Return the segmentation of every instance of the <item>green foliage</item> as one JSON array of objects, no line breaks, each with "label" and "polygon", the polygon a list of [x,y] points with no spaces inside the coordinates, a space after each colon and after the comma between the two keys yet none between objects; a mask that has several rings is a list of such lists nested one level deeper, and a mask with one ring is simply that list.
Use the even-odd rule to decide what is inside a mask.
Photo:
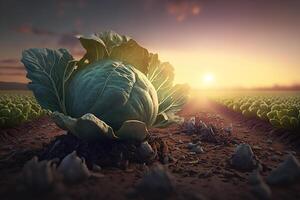
[{"label": "green foliage", "polygon": [[[254,117],[258,118],[262,120],[269,121],[273,126],[277,128],[281,128],[289,130],[296,130],[300,129],[300,123],[299,125],[300,115],[299,111],[300,105],[300,95],[292,95],[288,96],[284,95],[262,95],[242,96],[238,96],[227,97],[215,98],[216,101],[237,112],[241,112],[245,117],[249,118]],[[238,110],[237,105],[241,105]]]},{"label": "green foliage", "polygon": [[23,51],[21,60],[24,64],[28,73],[27,74],[27,78],[32,79],[28,86],[34,93],[40,105],[47,109],[52,110],[56,110],[62,112],[66,114],[65,101],[65,85],[75,68],[73,57],[69,54],[67,50],[63,49],[54,50],[46,49],[31,49]]},{"label": "green foliage", "polygon": [[271,119],[269,120],[272,125],[277,128],[280,128],[281,126],[280,120],[279,122],[277,119]]},{"label": "green foliage", "polygon": [[34,97],[25,95],[4,95],[0,96],[0,127],[2,128],[6,128],[15,126],[27,121],[29,121],[35,119],[48,113],[48,111],[41,108],[41,107],[36,101]]}]

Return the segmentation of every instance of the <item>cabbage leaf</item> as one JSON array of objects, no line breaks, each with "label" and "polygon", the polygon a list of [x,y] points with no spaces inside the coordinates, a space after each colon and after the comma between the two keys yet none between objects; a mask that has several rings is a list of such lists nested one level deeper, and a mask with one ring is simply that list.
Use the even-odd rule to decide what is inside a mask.
[{"label": "cabbage leaf", "polygon": [[61,49],[56,50],[44,49],[35,49],[24,50],[22,56],[22,61],[26,68],[27,72],[27,78],[32,81],[27,85],[33,92],[38,101],[43,108],[48,109],[54,111],[58,111],[66,114],[65,99],[65,86],[71,75],[75,69],[76,62],[66,49]]}]

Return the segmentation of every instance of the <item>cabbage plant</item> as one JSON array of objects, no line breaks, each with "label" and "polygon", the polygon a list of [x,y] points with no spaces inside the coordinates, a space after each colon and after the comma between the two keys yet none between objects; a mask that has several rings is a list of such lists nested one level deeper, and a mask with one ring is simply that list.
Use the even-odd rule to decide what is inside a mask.
[{"label": "cabbage plant", "polygon": [[157,54],[153,54],[129,37],[110,31],[98,34],[94,34],[88,37],[77,36],[86,53],[80,60],[75,60],[71,54],[65,49],[54,50],[37,48],[25,50],[22,55],[22,61],[27,71],[27,76],[31,81],[28,86],[33,92],[40,105],[44,108],[53,111],[53,119],[59,127],[69,131],[80,138],[90,140],[107,138],[116,139],[134,139],[141,140],[145,139],[148,127],[154,126],[161,127],[181,119],[175,115],[187,101],[188,85],[173,85],[174,69],[170,64],[160,62]]}]

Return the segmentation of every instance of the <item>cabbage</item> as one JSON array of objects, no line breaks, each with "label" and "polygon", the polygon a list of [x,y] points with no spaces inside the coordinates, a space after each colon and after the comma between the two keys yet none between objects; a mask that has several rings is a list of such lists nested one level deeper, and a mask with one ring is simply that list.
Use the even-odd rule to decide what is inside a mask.
[{"label": "cabbage", "polygon": [[143,48],[134,40],[126,36],[122,36],[114,32],[109,31],[87,37],[79,36],[78,39],[87,52],[80,60],[75,60],[66,49],[53,50],[49,49],[28,49],[23,52],[22,61],[27,71],[27,76],[31,81],[28,86],[33,92],[40,105],[44,108],[53,111],[53,117],[58,126],[69,131],[80,138],[90,140],[100,138],[117,139],[115,138],[145,139],[146,127],[155,126],[164,126],[180,120],[180,118],[174,114],[180,111],[187,99],[188,85],[174,85],[174,68],[168,63],[160,62],[157,54],[149,53],[147,49]]},{"label": "cabbage", "polygon": [[82,70],[78,71],[70,81],[68,86],[66,100],[67,104],[66,108],[69,115],[75,117],[80,117],[87,113],[92,113],[100,119],[106,122],[115,129],[119,129],[124,121],[129,119],[133,119],[145,122],[149,126],[155,122],[158,111],[158,105],[157,94],[153,86],[147,78],[139,71],[130,65],[126,65],[121,62],[110,60],[101,60],[87,66]]}]

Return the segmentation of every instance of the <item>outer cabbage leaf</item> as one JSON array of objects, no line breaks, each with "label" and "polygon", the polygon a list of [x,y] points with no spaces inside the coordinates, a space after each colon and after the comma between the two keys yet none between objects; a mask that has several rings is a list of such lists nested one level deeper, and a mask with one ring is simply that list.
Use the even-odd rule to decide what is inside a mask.
[{"label": "outer cabbage leaf", "polygon": [[168,63],[160,63],[157,68],[154,69],[152,74],[150,75],[149,73],[148,76],[150,81],[154,86],[158,94],[158,96],[159,102],[163,100],[168,94],[168,90],[169,92],[171,90],[173,86],[174,74],[174,70],[172,66]]},{"label": "outer cabbage leaf", "polygon": [[116,133],[117,137],[124,140],[134,140],[141,141],[145,140],[149,133],[147,129],[147,127],[145,123],[137,120],[128,120],[124,122],[121,127]]},{"label": "outer cabbage leaf", "polygon": [[75,68],[76,63],[71,55],[64,49],[53,50],[47,49],[31,49],[23,51],[21,62],[22,61],[26,68],[27,72],[27,78],[32,79],[28,86],[33,92],[37,100],[42,107],[46,109],[58,111],[66,114],[65,101],[65,86]]},{"label": "outer cabbage leaf", "polygon": [[177,115],[173,112],[171,111],[169,112],[164,112],[158,115],[157,117],[156,124],[155,122],[154,127],[164,128],[174,123],[183,124],[184,122],[184,118],[181,117]]},{"label": "outer cabbage leaf", "polygon": [[[108,57],[108,52],[106,48],[105,43],[100,39],[94,35],[92,35],[89,37],[78,36],[78,38],[83,47],[86,49],[86,52],[82,59],[78,63],[80,67],[86,64],[95,62]],[[84,63],[87,61],[89,63]]]},{"label": "outer cabbage leaf", "polygon": [[117,137],[114,133],[113,129],[108,125],[104,122],[102,121],[92,114],[88,113],[84,115],[77,119],[72,117],[66,116],[62,113],[54,112],[52,116],[55,122],[58,126],[64,130],[70,131],[70,132],[76,136],[81,139],[87,140],[108,139],[116,139]]},{"label": "outer cabbage leaf", "polygon": [[113,31],[106,31],[98,34],[95,34],[95,36],[99,38],[105,43],[108,52],[110,55],[113,49],[113,48],[122,45],[124,43],[128,42],[131,38],[127,36],[123,35],[119,35],[119,34]]},{"label": "outer cabbage leaf", "polygon": [[65,130],[69,131],[74,135],[81,139],[91,141],[99,140],[104,139],[114,139],[144,141],[149,134],[145,123],[140,121],[134,120],[128,120],[123,123],[121,127],[118,131],[114,131],[111,127],[91,113],[88,113],[79,118],[74,118],[70,117],[58,112],[54,112],[52,116],[57,125],[61,128]]},{"label": "outer cabbage leaf", "polygon": [[80,66],[82,66],[96,62],[105,59],[110,59],[123,62],[131,65],[145,74],[149,73],[148,72],[149,60],[149,54],[147,50],[139,45],[139,44],[128,36],[120,35],[112,31],[107,31],[109,32],[104,32],[99,34],[95,34],[89,37],[79,36],[79,39],[82,45],[87,51],[83,58],[80,61]]},{"label": "outer cabbage leaf", "polygon": [[137,42],[131,39],[127,42],[122,44],[121,45],[114,48],[113,49],[110,55],[110,58],[114,60],[120,60],[133,66],[145,74],[147,74],[148,70],[149,62],[149,54],[147,50],[139,45]]},{"label": "outer cabbage leaf", "polygon": [[189,86],[186,84],[176,84],[176,85],[172,87],[169,91],[166,92],[167,94],[162,101],[159,102],[159,112],[158,114],[165,112],[171,112],[175,113],[181,110],[183,105],[185,104],[188,98],[189,97],[185,94],[188,94],[189,90]]},{"label": "outer cabbage leaf", "polygon": [[149,69],[147,77],[156,89],[158,97],[159,107],[157,121],[155,122],[155,126],[160,127],[164,127],[171,123],[176,122],[180,122],[183,120],[174,114],[181,110],[183,106],[186,102],[188,98],[189,86],[185,84],[181,84],[173,85],[174,75],[174,68],[170,64],[165,62],[163,63],[160,62],[157,54],[151,54],[150,57]]}]

